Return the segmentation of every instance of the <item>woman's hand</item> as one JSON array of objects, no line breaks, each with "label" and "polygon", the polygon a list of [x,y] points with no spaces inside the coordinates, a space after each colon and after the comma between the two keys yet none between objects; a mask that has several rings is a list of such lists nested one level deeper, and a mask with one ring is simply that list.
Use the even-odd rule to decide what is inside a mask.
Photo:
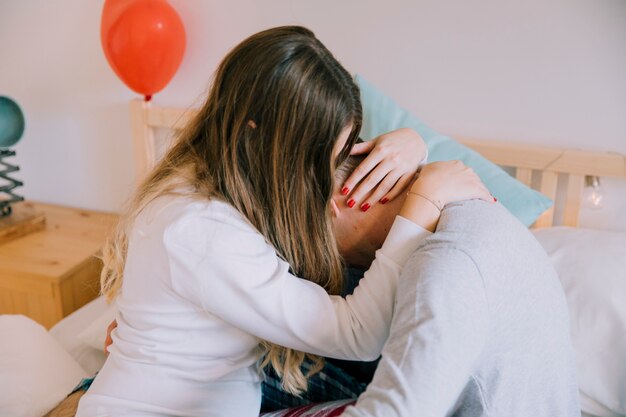
[{"label": "woman's hand", "polygon": [[444,161],[431,163],[424,166],[418,178],[412,186],[410,192],[421,194],[439,204],[440,210],[448,203],[472,199],[481,199],[488,202],[494,202],[494,198],[475,172],[461,161],[456,160],[452,161]]},{"label": "woman's hand", "polygon": [[497,200],[492,196],[486,187],[472,169],[466,166],[460,161],[445,161],[431,163],[424,166],[418,178],[411,187],[404,205],[401,210],[400,215],[431,231],[435,230],[441,211],[446,204],[454,202],[472,199],[479,199],[493,203]]},{"label": "woman's hand", "polygon": [[112,331],[117,327],[117,323],[115,319],[107,328],[107,333],[104,346],[104,352],[107,356],[109,354],[108,349],[108,348],[113,342],[111,336]]},{"label": "woman's hand", "polygon": [[351,155],[369,154],[347,179],[342,188],[342,193],[347,196],[347,205],[351,207],[356,206],[365,212],[379,201],[384,204],[399,195],[408,186],[418,170],[420,163],[426,156],[427,148],[421,136],[413,130],[408,128],[403,128],[382,135],[368,142],[356,144],[351,151]]}]

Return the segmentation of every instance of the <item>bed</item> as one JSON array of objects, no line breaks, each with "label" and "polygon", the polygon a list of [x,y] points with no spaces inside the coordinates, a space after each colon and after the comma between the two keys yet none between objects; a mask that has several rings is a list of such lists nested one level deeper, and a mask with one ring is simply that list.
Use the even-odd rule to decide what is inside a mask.
[{"label": "bed", "polygon": [[[536,189],[554,201],[555,205],[544,213],[532,227],[538,228],[556,225],[555,217],[563,217],[559,225],[577,227],[586,176],[597,177],[626,177],[626,156],[613,153],[602,153],[569,149],[560,149],[501,142],[488,141],[470,138],[460,138],[460,142],[473,149],[496,164],[513,170],[517,180]],[[178,130],[195,114],[193,109],[184,109],[164,107],[140,100],[133,100],[130,105],[136,178],[139,182],[152,167],[163,147],[161,130]],[[565,195],[561,198],[557,198],[557,189],[565,184]],[[554,215],[562,212],[562,216]]]},{"label": "bed", "polygon": [[[626,234],[577,228],[586,176],[626,178],[626,157],[622,155],[575,150],[547,148],[500,142],[493,142],[466,138],[459,141],[495,163],[506,168],[518,181],[539,191],[554,200],[555,204],[541,215],[532,226],[535,234],[553,259],[560,274],[568,278],[562,282],[567,292],[569,288],[576,299],[589,295],[594,303],[592,307],[583,303],[584,314],[574,311],[573,330],[586,355],[591,351],[606,348],[597,344],[599,339],[615,341],[616,334],[598,332],[576,329],[577,321],[607,320],[619,329],[626,329],[626,312],[618,306],[609,313],[596,309],[596,304],[604,308],[606,292],[613,297],[626,287]],[[98,298],[72,314],[53,327],[48,334],[78,365],[84,375],[90,375],[101,366],[105,358],[101,350],[106,324],[110,322],[115,313],[102,299]],[[172,136],[171,132],[181,128],[194,114],[195,110],[164,107],[140,100],[132,100],[130,108],[136,177],[139,182],[147,174],[166,145],[162,141]],[[582,372],[589,380],[590,389],[581,387],[583,410],[593,415],[612,417],[626,414],[626,372],[617,375],[611,365],[619,356],[626,357],[626,342],[619,342],[618,349],[601,364],[602,372],[589,376],[590,370]],[[579,251],[598,252],[597,259],[577,265],[570,262]],[[609,394],[598,393],[592,386],[607,377],[616,388]],[[586,272],[599,270],[605,270],[610,282],[604,283],[597,277],[581,277]],[[609,252],[597,246],[598,241],[609,242]],[[68,390],[64,386],[56,395],[61,395]],[[39,410],[49,407],[50,399]],[[622,387],[625,389],[623,393],[614,393]],[[585,282],[585,286],[579,288],[580,282]],[[620,295],[626,299],[626,290]],[[573,305],[579,301],[569,299]],[[612,297],[610,304],[615,304]]]}]

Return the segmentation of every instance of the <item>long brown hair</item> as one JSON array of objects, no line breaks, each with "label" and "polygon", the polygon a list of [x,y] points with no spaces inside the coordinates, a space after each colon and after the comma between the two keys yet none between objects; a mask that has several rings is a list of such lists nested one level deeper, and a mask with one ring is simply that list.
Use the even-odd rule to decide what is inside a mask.
[{"label": "long brown hair", "polygon": [[[343,279],[341,259],[337,251],[329,210],[335,167],[346,158],[360,131],[362,115],[358,88],[349,74],[309,29],[296,26],[284,26],[266,30],[251,36],[234,48],[224,59],[216,71],[207,99],[198,113],[181,132],[176,142],[137,190],[115,233],[105,246],[103,253],[104,267],[101,278],[102,293],[111,301],[122,288],[122,279],[128,244],[128,234],[137,215],[154,199],[164,194],[182,194],[200,199],[217,199],[227,202],[249,220],[252,224],[290,265],[293,273],[321,285],[330,293],[340,293]],[[270,363],[282,378],[284,389],[295,394],[307,388],[307,379],[300,369],[305,353],[264,342],[268,350],[262,365]],[[352,132],[337,159],[332,155],[340,133],[350,125]]]}]

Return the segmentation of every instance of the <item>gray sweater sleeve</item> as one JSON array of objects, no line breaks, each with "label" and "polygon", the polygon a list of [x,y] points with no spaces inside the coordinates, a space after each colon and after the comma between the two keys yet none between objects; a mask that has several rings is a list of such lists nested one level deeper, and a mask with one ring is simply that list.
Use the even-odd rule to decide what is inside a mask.
[{"label": "gray sweater sleeve", "polygon": [[346,410],[343,416],[382,416],[441,417],[451,414],[462,391],[468,382],[486,339],[488,328],[488,309],[483,280],[474,262],[464,251],[450,247],[422,247],[408,262],[398,284],[396,304],[389,338],[383,350],[381,361],[372,382],[356,404]]}]

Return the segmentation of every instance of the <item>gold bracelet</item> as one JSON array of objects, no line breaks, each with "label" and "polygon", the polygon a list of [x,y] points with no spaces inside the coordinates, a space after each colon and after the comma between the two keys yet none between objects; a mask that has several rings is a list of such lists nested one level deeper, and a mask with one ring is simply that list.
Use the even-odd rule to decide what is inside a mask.
[{"label": "gold bracelet", "polygon": [[436,207],[440,213],[442,211],[442,207],[434,201],[428,197],[425,196],[419,193],[413,191],[409,191],[407,194],[407,195],[412,194],[416,195],[426,200]]}]

